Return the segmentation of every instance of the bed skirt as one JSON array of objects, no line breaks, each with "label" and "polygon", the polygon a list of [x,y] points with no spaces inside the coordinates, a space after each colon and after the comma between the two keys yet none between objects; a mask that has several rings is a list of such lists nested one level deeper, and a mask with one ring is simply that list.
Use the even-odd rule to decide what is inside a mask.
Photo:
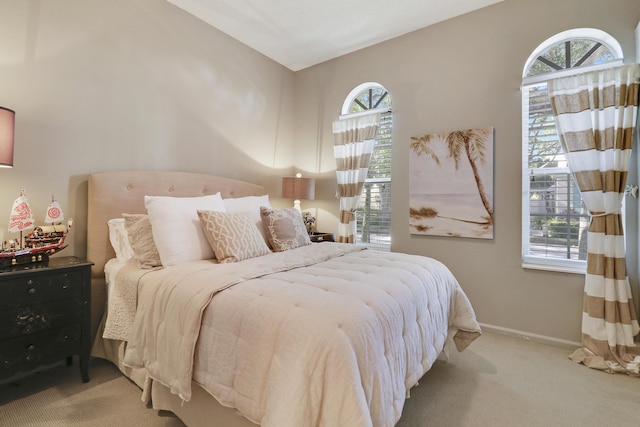
[{"label": "bed skirt", "polygon": [[189,401],[183,403],[181,399],[176,395],[171,393],[169,389],[158,382],[154,381],[151,387],[151,393],[152,407],[155,409],[169,411],[175,414],[183,422],[188,426],[196,427],[201,426],[234,427],[256,427],[256,425],[238,413],[235,409],[222,406],[205,390],[196,383],[192,381],[192,395]]},{"label": "bed skirt", "polygon": [[176,395],[171,393],[169,389],[158,382],[151,380],[144,369],[137,369],[128,367],[123,364],[126,342],[101,338],[104,330],[105,319],[103,318],[99,326],[97,335],[91,351],[91,356],[107,360],[113,363],[120,371],[126,377],[136,384],[141,390],[141,404],[145,404],[156,410],[170,411],[188,426],[193,427],[203,426],[222,427],[257,427],[254,423],[240,415],[235,409],[222,406],[214,397],[196,383],[192,381],[192,396],[189,402],[184,402]]}]

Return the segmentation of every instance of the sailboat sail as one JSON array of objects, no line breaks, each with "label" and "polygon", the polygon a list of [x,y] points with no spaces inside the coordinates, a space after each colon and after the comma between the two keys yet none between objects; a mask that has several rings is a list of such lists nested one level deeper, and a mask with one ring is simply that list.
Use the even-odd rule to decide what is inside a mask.
[{"label": "sailboat sail", "polygon": [[64,219],[64,215],[62,209],[56,200],[53,200],[48,206],[46,211],[45,224],[54,224],[61,223]]},{"label": "sailboat sail", "polygon": [[13,204],[9,220],[9,224],[8,231],[11,233],[21,232],[27,230],[33,229],[35,225],[35,222],[32,216],[31,209],[27,198],[22,192],[21,196],[16,199]]},{"label": "sailboat sail", "polygon": [[[35,225],[28,200],[22,191],[20,196],[15,200],[11,211],[8,232],[13,233],[20,232],[20,238],[2,242],[0,249],[0,269],[12,266],[37,262],[47,262],[50,256],[60,251],[66,247],[65,240],[71,226],[71,219],[66,226],[60,223],[65,219],[60,206],[53,198],[46,211],[45,222],[49,225]],[[32,230],[23,239],[23,231]]]}]

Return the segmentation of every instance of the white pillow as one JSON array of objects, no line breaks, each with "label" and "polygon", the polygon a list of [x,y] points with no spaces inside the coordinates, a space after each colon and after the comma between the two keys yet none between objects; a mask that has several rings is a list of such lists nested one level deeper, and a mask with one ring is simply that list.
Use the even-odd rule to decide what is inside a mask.
[{"label": "white pillow", "polygon": [[264,195],[262,196],[248,196],[236,198],[224,198],[223,202],[227,211],[232,213],[243,212],[256,212],[258,217],[260,216],[260,206],[264,206],[271,208],[268,195]]},{"label": "white pillow", "polygon": [[268,243],[266,233],[262,224],[262,220],[260,211],[260,207],[263,206],[270,209],[272,208],[270,204],[268,195],[261,196],[250,196],[235,198],[227,198],[223,199],[224,204],[227,212],[235,213],[250,212],[252,218],[265,241]]},{"label": "white pillow", "polygon": [[180,264],[186,262],[207,259],[213,259],[215,255],[202,230],[197,212],[199,210],[226,211],[220,193],[212,195],[197,197],[181,197],[145,196],[144,201],[152,228],[153,237],[163,266],[168,266]]},{"label": "white pillow", "polygon": [[125,222],[124,218],[116,218],[108,220],[109,238],[117,259],[121,262],[125,263],[131,259],[133,255],[133,251],[130,245],[126,228],[125,227]]}]

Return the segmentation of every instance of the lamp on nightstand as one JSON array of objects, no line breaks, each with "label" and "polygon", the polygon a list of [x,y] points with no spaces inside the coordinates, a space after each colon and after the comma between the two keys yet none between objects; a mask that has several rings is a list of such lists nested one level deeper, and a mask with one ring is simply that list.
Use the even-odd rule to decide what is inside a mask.
[{"label": "lamp on nightstand", "polygon": [[303,178],[299,172],[295,177],[283,177],[282,184],[282,198],[294,199],[294,208],[301,212],[300,199],[313,200],[315,196],[315,178]]},{"label": "lamp on nightstand", "polygon": [[14,139],[15,111],[0,106],[0,167],[13,167]]}]

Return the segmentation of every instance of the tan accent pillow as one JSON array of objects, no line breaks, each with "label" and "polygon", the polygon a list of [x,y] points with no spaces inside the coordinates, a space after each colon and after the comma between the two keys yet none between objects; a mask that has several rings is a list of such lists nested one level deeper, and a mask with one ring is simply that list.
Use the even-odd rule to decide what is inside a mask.
[{"label": "tan accent pillow", "polygon": [[234,262],[265,255],[271,252],[267,246],[262,235],[258,229],[250,212],[233,213],[229,212],[198,210],[198,216],[204,233],[216,257],[220,263]]},{"label": "tan accent pillow", "polygon": [[124,213],[123,217],[130,245],[133,252],[133,257],[140,268],[151,268],[162,265],[153,237],[151,225],[148,215],[142,214],[128,214]]},{"label": "tan accent pillow", "polygon": [[267,240],[273,250],[277,252],[284,251],[311,244],[311,242],[300,212],[294,208],[278,209],[270,209],[265,207],[261,207],[261,215],[266,234]]}]

